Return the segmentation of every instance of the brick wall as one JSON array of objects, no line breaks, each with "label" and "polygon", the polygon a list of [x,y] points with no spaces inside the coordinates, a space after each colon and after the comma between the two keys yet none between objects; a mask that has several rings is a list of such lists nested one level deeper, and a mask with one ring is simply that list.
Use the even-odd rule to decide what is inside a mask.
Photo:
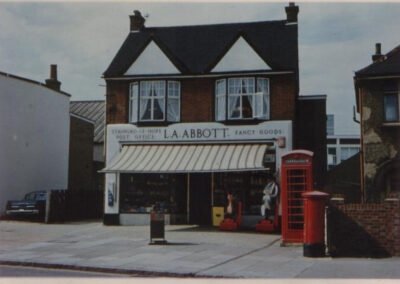
[{"label": "brick wall", "polygon": [[381,203],[375,204],[344,204],[343,199],[340,201],[332,201],[328,209],[327,219],[328,243],[328,247],[329,251],[332,256],[356,256],[373,257],[400,256],[400,198],[390,198]]},{"label": "brick wall", "polygon": [[181,122],[210,122],[214,120],[214,85],[215,79],[193,79],[191,80],[181,81]]},{"label": "brick wall", "polygon": [[294,76],[291,76],[279,76],[270,78],[270,118],[273,120],[295,120],[296,112],[295,113],[296,105],[296,100],[297,96],[296,91],[296,82]]},{"label": "brick wall", "polygon": [[129,81],[107,81],[106,104],[106,124],[113,124],[126,123],[128,122],[129,108],[129,100],[128,102],[129,94]]}]

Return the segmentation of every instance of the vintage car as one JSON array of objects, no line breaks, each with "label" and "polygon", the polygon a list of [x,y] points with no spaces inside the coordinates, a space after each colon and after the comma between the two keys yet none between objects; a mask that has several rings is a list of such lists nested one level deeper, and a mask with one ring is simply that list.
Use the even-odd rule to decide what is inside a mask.
[{"label": "vintage car", "polygon": [[45,213],[47,195],[47,191],[35,191],[26,194],[23,200],[15,201],[8,201],[6,208],[6,215],[11,216],[20,216],[27,215],[32,216],[44,217]]}]

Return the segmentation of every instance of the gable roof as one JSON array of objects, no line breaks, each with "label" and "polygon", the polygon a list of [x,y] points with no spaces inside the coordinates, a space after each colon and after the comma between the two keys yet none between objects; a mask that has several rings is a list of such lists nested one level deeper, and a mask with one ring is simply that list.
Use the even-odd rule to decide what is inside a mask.
[{"label": "gable roof", "polygon": [[208,73],[226,53],[239,37],[243,36],[260,56],[275,71],[293,71],[297,72],[298,60],[297,24],[287,25],[286,19],[281,21],[270,21],[243,23],[186,26],[166,27],[155,27],[145,28],[138,32],[130,32],[120,49],[107,69],[103,74],[105,78],[122,76],[141,53],[150,41],[154,40],[166,55],[182,74],[198,75]]},{"label": "gable roof", "polygon": [[105,100],[99,100],[97,101],[70,101],[70,113],[86,118],[94,122],[94,143],[104,143],[105,117]]},{"label": "gable roof", "polygon": [[357,77],[376,76],[381,76],[400,75],[400,45],[399,45],[385,55],[380,59],[366,67],[356,72],[355,73]]}]

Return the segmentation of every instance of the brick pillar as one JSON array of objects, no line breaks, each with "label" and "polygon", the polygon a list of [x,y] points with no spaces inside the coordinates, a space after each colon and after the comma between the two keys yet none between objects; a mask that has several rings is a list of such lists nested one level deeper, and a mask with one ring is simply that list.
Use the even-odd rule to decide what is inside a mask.
[{"label": "brick pillar", "polygon": [[400,256],[400,198],[386,198],[384,202],[386,210],[386,241],[389,248],[392,256]]}]

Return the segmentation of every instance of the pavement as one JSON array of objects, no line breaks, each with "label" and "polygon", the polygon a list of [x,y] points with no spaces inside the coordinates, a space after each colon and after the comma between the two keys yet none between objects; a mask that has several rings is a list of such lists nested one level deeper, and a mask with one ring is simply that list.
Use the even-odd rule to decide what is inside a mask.
[{"label": "pavement", "polygon": [[163,245],[149,245],[150,237],[150,226],[105,226],[100,222],[78,222],[62,224],[49,224],[15,221],[0,221],[0,264],[41,267],[46,267],[125,274],[129,275],[155,277],[265,278],[274,279],[300,278],[304,279],[315,278],[361,278],[400,279],[400,257],[377,259],[349,258],[304,258],[302,246],[280,247],[281,236],[277,234],[265,234],[253,232],[224,232],[216,229],[187,225],[169,225],[165,227],[165,237],[168,243]]}]

